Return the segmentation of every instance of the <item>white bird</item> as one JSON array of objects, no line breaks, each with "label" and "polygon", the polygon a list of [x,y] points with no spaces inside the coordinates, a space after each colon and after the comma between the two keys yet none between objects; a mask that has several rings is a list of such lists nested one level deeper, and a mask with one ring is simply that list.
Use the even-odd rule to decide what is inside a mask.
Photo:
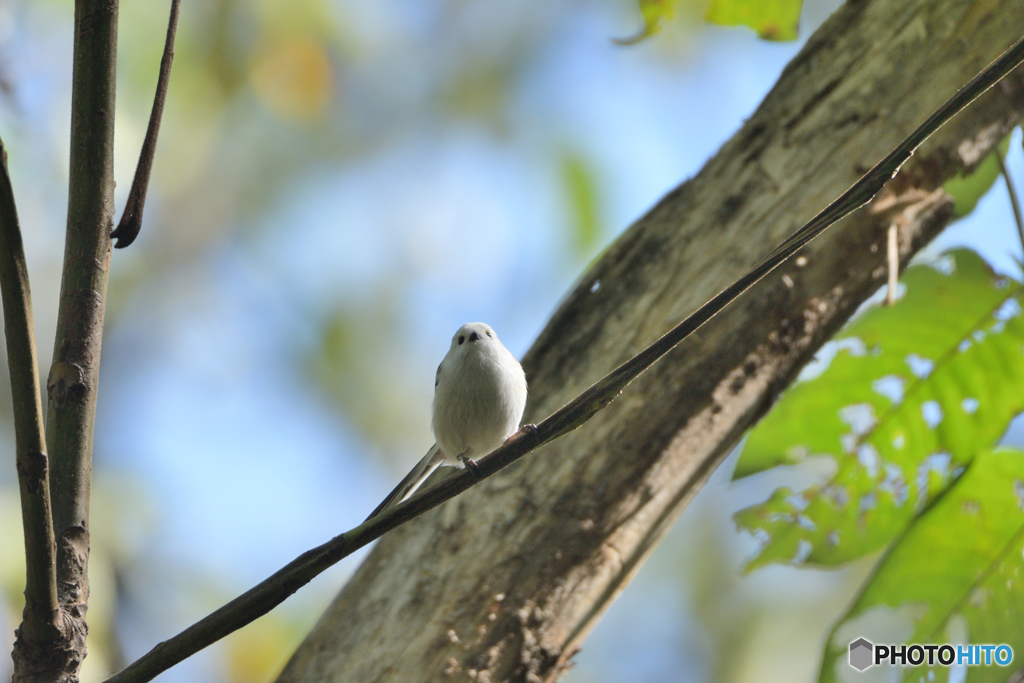
[{"label": "white bird", "polygon": [[527,385],[524,371],[518,361],[503,345],[490,326],[479,322],[462,325],[452,338],[450,349],[437,369],[432,410],[432,429],[436,442],[423,458],[367,519],[372,518],[407,499],[440,465],[475,468],[475,459],[488,454],[500,446],[518,430],[524,412],[527,396]]}]

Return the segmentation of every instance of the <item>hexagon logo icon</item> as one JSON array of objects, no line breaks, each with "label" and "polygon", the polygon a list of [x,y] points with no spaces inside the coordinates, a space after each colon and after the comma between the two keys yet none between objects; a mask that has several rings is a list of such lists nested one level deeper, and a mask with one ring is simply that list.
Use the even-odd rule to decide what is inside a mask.
[{"label": "hexagon logo icon", "polygon": [[863,671],[873,665],[873,644],[863,638],[859,638],[849,644],[849,662],[852,667],[859,671]]}]

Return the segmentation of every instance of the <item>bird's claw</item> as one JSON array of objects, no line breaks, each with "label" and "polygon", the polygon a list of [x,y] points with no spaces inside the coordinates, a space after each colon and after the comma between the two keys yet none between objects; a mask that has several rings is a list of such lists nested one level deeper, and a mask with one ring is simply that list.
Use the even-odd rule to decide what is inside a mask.
[{"label": "bird's claw", "polygon": [[472,459],[467,457],[462,457],[461,460],[466,469],[470,471],[476,481],[481,478],[481,474],[479,465]]},{"label": "bird's claw", "polygon": [[535,424],[530,423],[523,425],[505,441],[506,445],[518,440],[529,438],[533,440],[538,440],[538,430]]}]

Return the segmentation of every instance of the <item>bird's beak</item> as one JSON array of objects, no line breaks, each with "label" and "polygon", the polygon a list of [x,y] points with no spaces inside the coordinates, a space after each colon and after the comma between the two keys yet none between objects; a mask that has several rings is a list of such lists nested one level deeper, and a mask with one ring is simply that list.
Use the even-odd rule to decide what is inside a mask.
[{"label": "bird's beak", "polygon": [[473,332],[469,337],[469,341],[472,342],[478,341],[480,338],[478,334],[479,333]]}]

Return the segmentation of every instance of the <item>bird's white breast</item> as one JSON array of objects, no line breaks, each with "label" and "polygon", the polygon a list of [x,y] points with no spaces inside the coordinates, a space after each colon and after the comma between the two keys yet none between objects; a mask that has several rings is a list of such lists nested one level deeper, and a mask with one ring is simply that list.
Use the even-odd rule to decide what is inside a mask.
[{"label": "bird's white breast", "polygon": [[443,362],[438,375],[433,407],[433,429],[435,437],[447,460],[454,464],[460,464],[461,458],[479,458],[498,447],[517,430],[525,407],[527,389],[524,372],[516,359],[496,339],[476,342],[471,346],[454,346]]}]

